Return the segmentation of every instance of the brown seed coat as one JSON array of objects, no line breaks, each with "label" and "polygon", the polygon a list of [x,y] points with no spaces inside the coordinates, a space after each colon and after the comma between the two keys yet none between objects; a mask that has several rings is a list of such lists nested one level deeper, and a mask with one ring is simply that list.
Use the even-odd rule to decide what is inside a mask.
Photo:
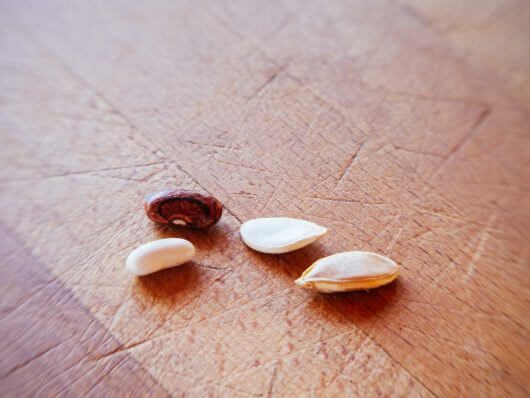
[{"label": "brown seed coat", "polygon": [[147,216],[153,221],[158,223],[190,227],[195,228],[203,228],[208,227],[216,223],[221,217],[223,208],[220,202],[214,197],[190,191],[176,189],[172,190],[163,191],[147,195],[144,205]]}]

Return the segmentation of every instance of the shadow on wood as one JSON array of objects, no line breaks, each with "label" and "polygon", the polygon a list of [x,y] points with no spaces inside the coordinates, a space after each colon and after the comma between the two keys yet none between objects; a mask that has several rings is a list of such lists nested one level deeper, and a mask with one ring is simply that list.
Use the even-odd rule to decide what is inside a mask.
[{"label": "shadow on wood", "polygon": [[188,240],[193,243],[197,251],[211,251],[220,249],[228,245],[230,239],[232,239],[235,232],[230,229],[229,225],[221,221],[213,226],[203,229],[195,229],[182,227],[178,227],[160,224],[154,224],[154,229],[158,239],[171,238],[182,238]]},{"label": "shadow on wood", "polygon": [[133,288],[136,294],[144,300],[141,301],[154,302],[159,305],[171,306],[181,298],[185,296],[200,284],[202,270],[192,262],[180,266],[160,271],[146,276],[138,277]]},{"label": "shadow on wood", "polygon": [[372,324],[375,320],[384,318],[387,313],[395,308],[399,301],[403,287],[403,283],[398,279],[387,285],[378,288],[367,290],[330,294],[325,294],[314,291],[308,291],[308,302],[306,307],[311,311],[318,312],[318,315],[331,321],[335,319],[338,314],[343,318],[348,320],[365,331],[368,331],[367,326]]},{"label": "shadow on wood", "polygon": [[260,266],[268,267],[268,272],[273,271],[272,277],[282,276],[293,280],[289,281],[294,283],[294,280],[300,276],[304,270],[308,268],[311,264],[321,258],[332,254],[327,251],[322,243],[313,243],[313,244],[289,253],[281,254],[267,254],[258,252],[245,246],[247,254],[253,262]]}]

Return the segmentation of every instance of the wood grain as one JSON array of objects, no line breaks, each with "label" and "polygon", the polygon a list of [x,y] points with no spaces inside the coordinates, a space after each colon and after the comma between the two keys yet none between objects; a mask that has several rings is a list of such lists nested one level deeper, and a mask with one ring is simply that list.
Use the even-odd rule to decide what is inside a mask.
[{"label": "wood grain", "polygon": [[[454,50],[454,43],[399,1],[236,1],[78,2],[54,1],[3,2],[0,17],[0,129],[4,143],[1,150],[2,268],[9,278],[3,279],[1,333],[8,337],[2,346],[0,389],[5,396],[36,395],[236,396],[527,396],[530,392],[529,308],[530,154],[529,116],[526,105],[512,96],[513,89]],[[371,250],[390,256],[404,266],[397,282],[374,291],[322,296],[296,287],[292,281],[315,259],[344,250]],[[147,192],[176,187],[207,192],[221,200],[226,210],[219,224],[206,231],[171,230],[153,225],[144,215],[142,198]],[[326,238],[297,252],[279,256],[259,254],[245,247],[237,233],[242,220],[272,215],[300,216],[330,228]],[[193,263],[135,280],[124,273],[124,259],[132,248],[149,240],[171,236],[188,238],[198,249]]]},{"label": "wood grain", "polygon": [[514,96],[520,98],[522,103],[528,105],[530,98],[530,54],[528,50],[530,43],[530,5],[524,0],[469,0],[465,2],[428,0],[395,0],[408,7],[409,11],[414,12],[427,23],[443,34],[460,52],[464,53],[481,65],[487,68],[504,81]]},{"label": "wood grain", "polygon": [[58,280],[50,276],[46,266],[33,257],[12,231],[0,225],[3,285],[4,290],[1,309],[2,323],[1,361],[0,366],[2,370],[0,392],[2,396],[137,396],[170,396],[134,359],[123,350],[122,346],[77,300],[72,292]]}]

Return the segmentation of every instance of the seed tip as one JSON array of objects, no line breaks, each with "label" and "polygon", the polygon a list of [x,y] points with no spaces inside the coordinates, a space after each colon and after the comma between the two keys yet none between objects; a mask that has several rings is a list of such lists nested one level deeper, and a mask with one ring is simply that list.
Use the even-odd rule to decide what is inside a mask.
[{"label": "seed tip", "polygon": [[303,277],[301,277],[297,279],[296,278],[295,283],[296,285],[303,286],[305,285],[305,282]]}]

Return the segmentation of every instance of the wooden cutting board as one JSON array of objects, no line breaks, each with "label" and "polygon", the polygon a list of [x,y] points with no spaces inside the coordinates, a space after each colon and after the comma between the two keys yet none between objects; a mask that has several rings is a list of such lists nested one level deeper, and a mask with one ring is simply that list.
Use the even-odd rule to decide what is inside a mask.
[{"label": "wooden cutting board", "polygon": [[[1,246],[0,395],[12,397],[55,396],[228,396],[355,396],[527,396],[530,392],[529,339],[530,117],[527,104],[493,72],[477,65],[414,9],[413,1],[232,1],[226,2],[34,1],[2,2],[0,17]],[[322,295],[298,288],[293,282],[316,258],[346,250],[370,250],[392,257],[404,267],[396,283],[372,291],[338,295]],[[204,191],[216,196],[226,207],[220,223],[207,231],[167,230],[147,220],[141,204],[145,193],[172,187]],[[262,255],[249,249],[239,240],[239,226],[249,218],[280,215],[303,218],[330,228],[327,236],[311,246],[287,255]],[[124,258],[138,244],[162,237],[184,237],[198,248],[195,262],[143,278],[133,278],[124,272]]]}]

